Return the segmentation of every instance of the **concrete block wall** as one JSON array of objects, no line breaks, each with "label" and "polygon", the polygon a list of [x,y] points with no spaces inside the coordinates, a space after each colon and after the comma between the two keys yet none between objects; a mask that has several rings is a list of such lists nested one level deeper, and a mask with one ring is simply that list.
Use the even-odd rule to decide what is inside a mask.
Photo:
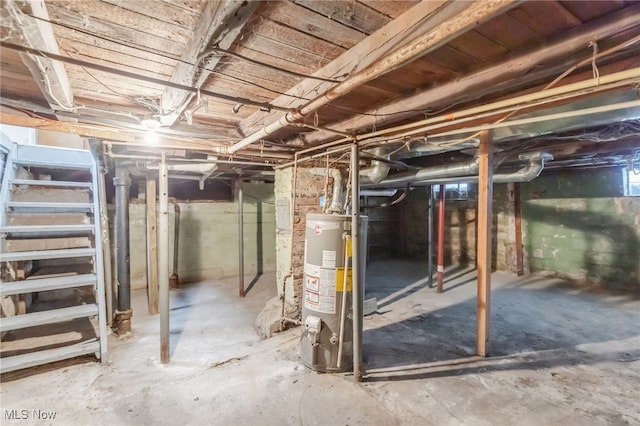
[{"label": "concrete block wall", "polygon": [[[476,260],[477,212],[477,200],[473,188],[467,200],[445,200],[445,266],[474,264]],[[392,213],[394,218],[393,234],[398,236],[393,242],[393,255],[399,257],[426,258],[427,248],[428,213],[428,195],[425,189],[417,189],[410,192],[403,202],[393,207]],[[493,217],[493,265],[495,269],[515,271],[515,225],[513,203],[513,185],[502,184],[494,186]],[[438,219],[437,200],[434,204],[434,248],[437,243]]]},{"label": "concrete block wall", "polygon": [[[179,202],[180,213],[178,274],[181,282],[191,282],[216,279],[237,275],[239,265],[237,222],[238,207],[236,202],[221,202],[193,201],[191,202]],[[275,236],[275,207],[273,203],[273,185],[244,183],[242,188],[245,193],[244,202],[244,224],[245,274],[248,279],[260,269],[264,272],[274,271],[276,263]],[[131,284],[133,289],[145,289],[147,284],[146,241],[146,207],[143,199],[135,199],[130,201],[130,260]],[[170,201],[169,210],[169,245],[170,259],[168,267],[172,273],[175,215],[173,206]],[[114,206],[108,206],[111,214],[110,225],[113,229],[113,216]],[[265,202],[259,203],[248,195],[255,196]],[[111,245],[115,244],[112,231],[111,236]]]},{"label": "concrete block wall", "polygon": [[[367,257],[368,261],[374,261],[378,259],[386,259],[391,256],[393,249],[393,245],[397,238],[392,231],[394,224],[392,214],[392,209],[389,207],[363,207],[363,214],[368,215],[368,248]],[[385,202],[389,202],[390,198],[372,197],[368,197],[367,202],[371,205],[381,204]]]},{"label": "concrete block wall", "polygon": [[525,267],[528,271],[567,278],[582,283],[609,288],[640,290],[640,197],[622,197],[622,171],[615,168],[546,174],[523,187],[523,202],[522,206]]}]

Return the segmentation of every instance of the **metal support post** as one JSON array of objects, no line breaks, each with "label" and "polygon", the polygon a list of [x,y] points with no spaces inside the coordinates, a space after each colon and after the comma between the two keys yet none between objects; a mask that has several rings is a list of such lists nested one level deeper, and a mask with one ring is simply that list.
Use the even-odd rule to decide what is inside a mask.
[{"label": "metal support post", "polygon": [[162,152],[162,160],[159,169],[159,211],[158,234],[158,262],[160,326],[161,350],[160,356],[162,364],[170,362],[170,334],[169,311],[169,227],[168,200],[168,168],[166,162],[166,153]]},{"label": "metal support post", "polygon": [[354,141],[351,150],[352,199],[351,204],[352,209],[351,213],[352,217],[351,227],[352,237],[352,283],[353,323],[353,358],[354,378],[357,382],[361,381],[364,373],[362,348],[363,346],[363,303],[364,305],[363,283],[361,279],[361,268],[365,266],[361,264],[360,249],[360,237],[359,233],[360,229],[360,207],[359,184],[359,152],[357,142]]},{"label": "metal support post", "polygon": [[438,221],[438,242],[437,265],[437,293],[443,293],[444,275],[444,260],[445,238],[445,185],[439,185],[439,203],[438,210],[439,208]]},{"label": "metal support post", "polygon": [[238,252],[239,258],[238,262],[239,286],[239,297],[245,297],[244,268],[244,235],[243,212],[243,201],[242,178],[238,177],[235,182],[236,195],[238,206]]},{"label": "metal support post", "polygon": [[427,232],[428,246],[428,268],[429,288],[433,288],[433,238],[434,234],[433,223],[433,188],[430,184],[427,188],[428,206],[428,228]]}]

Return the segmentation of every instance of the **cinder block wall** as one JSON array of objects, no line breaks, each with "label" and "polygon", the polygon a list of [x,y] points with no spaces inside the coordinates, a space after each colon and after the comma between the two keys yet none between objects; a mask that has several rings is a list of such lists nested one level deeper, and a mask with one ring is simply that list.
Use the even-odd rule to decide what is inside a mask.
[{"label": "cinder block wall", "polygon": [[[239,263],[237,221],[238,207],[236,202],[191,201],[178,203],[180,209],[178,274],[181,282],[191,282],[216,279],[237,275]],[[276,260],[275,239],[275,207],[273,203],[273,185],[244,183],[243,188],[245,193],[244,202],[244,225],[245,273],[247,277],[258,272],[260,262],[263,273],[275,271]],[[145,203],[143,199],[130,201],[130,267],[132,288],[137,289],[146,288],[147,283]],[[173,252],[175,215],[173,205],[169,204],[169,247],[170,259],[168,267],[171,274],[173,267]],[[111,215],[110,225],[113,229],[113,216],[114,206],[109,206]],[[254,195],[266,202],[258,203],[248,195]],[[111,232],[111,245],[115,241]]]},{"label": "cinder block wall", "polygon": [[640,289],[640,197],[623,197],[622,172],[616,168],[608,168],[550,174],[546,174],[523,187],[522,198],[523,230],[525,254],[525,267],[532,271],[567,278],[580,282],[610,288]]},{"label": "cinder block wall", "polygon": [[[467,200],[445,200],[445,266],[474,264],[476,260],[477,212],[477,201],[475,187],[472,187]],[[393,256],[398,257],[427,258],[428,202],[428,197],[426,189],[417,189],[410,192],[405,201],[393,207],[393,234],[398,236],[393,242]],[[499,184],[494,186],[493,215],[493,267],[499,270],[515,270],[515,231],[513,201],[513,184]],[[434,204],[434,253],[435,253],[438,235],[438,213],[436,200]]]},{"label": "cinder block wall", "polygon": [[[524,261],[525,271],[570,279],[579,283],[610,288],[640,289],[640,197],[623,197],[622,171],[615,167],[582,171],[546,172],[532,182],[521,184],[521,205]],[[445,265],[472,264],[476,262],[477,203],[473,192],[469,200],[446,200]],[[416,190],[411,192],[404,202],[393,207],[394,226],[393,255],[426,259],[427,207],[426,191]],[[500,270],[515,271],[515,222],[513,196],[513,184],[494,185],[493,212],[493,268]],[[434,219],[437,240],[437,211]]]}]

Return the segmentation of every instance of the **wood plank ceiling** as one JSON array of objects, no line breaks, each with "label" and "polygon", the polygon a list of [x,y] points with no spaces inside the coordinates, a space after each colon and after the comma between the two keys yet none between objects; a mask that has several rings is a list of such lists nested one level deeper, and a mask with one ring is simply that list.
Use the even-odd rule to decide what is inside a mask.
[{"label": "wood plank ceiling", "polygon": [[[196,142],[199,150],[224,154],[230,147],[292,111],[377,64],[384,63],[399,47],[416,40],[431,40],[440,28],[455,27],[478,2],[356,0],[334,1],[309,0],[249,2],[234,0],[7,0],[2,2],[0,93],[2,97],[3,122],[17,122],[13,115],[96,126],[122,133],[121,141],[141,140],[144,119],[154,118],[164,124],[158,131],[172,145]],[[559,56],[545,55],[541,63],[531,58],[531,66],[515,75],[456,91],[452,84],[512,59],[614,19],[628,23],[613,30],[602,31],[595,41],[600,53],[640,35],[640,3],[628,1],[530,1],[503,5],[459,29],[429,49],[323,105],[301,120],[309,127],[285,126],[259,138],[259,142],[227,153],[235,158],[257,158],[256,149],[267,159],[269,153],[286,156],[297,150],[340,138],[339,134],[320,127],[353,134],[390,127],[539,90],[578,61],[586,61],[562,82],[588,80],[595,69],[589,60],[595,49],[588,42],[566,48]],[[597,59],[597,70],[602,75],[640,67],[639,43],[635,42]],[[51,92],[57,78],[67,82],[73,100],[67,105]],[[62,62],[24,53],[27,47],[59,56]],[[452,86],[449,95],[429,98],[430,89]],[[63,72],[52,70],[53,62],[64,63]],[[168,87],[170,82],[192,91]]]}]

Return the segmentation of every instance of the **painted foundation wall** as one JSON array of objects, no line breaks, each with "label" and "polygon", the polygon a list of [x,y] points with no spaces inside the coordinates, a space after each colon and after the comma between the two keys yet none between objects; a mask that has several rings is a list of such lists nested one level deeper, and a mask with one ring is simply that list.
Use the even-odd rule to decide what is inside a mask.
[{"label": "painted foundation wall", "polygon": [[619,288],[640,290],[640,197],[622,197],[622,170],[615,168],[607,168],[545,175],[523,187],[522,197],[523,229],[525,256],[525,266],[530,271],[567,278],[579,282],[609,288]]},{"label": "painted foundation wall", "polygon": [[[521,204],[524,266],[527,273],[537,273],[569,279],[581,284],[612,288],[640,290],[640,197],[623,197],[622,171],[615,167],[589,170],[560,172],[546,171],[534,181],[521,184]],[[427,242],[427,200],[425,190],[414,190],[403,203],[393,207],[393,247],[392,256],[401,257],[426,258]],[[445,265],[474,264],[476,260],[476,243],[477,227],[476,220],[477,202],[472,191],[469,200],[446,200]],[[498,184],[494,186],[493,235],[493,269],[515,271],[515,222],[513,198],[514,184]],[[437,211],[433,221],[437,225]]]},{"label": "painted foundation wall", "polygon": [[[210,280],[237,275],[239,262],[238,247],[237,202],[180,202],[180,224],[178,272],[181,283]],[[275,270],[276,261],[275,242],[275,210],[273,202],[273,185],[244,183],[243,188],[245,192],[244,205],[245,282],[249,282],[259,271],[270,272]],[[144,200],[131,200],[129,212],[130,218],[130,242],[131,256],[130,261],[131,283],[133,289],[146,288],[147,283],[146,244],[146,208]],[[171,275],[173,267],[173,253],[175,216],[173,204],[169,203],[169,243],[170,260],[167,266]],[[114,206],[109,206],[111,219],[113,218]],[[264,201],[259,203],[248,195],[254,196]],[[111,236],[111,245],[115,244],[112,231]],[[113,219],[109,225],[114,226]]]},{"label": "painted foundation wall", "polygon": [[[391,208],[392,226],[391,257],[408,257],[427,261],[428,203],[428,191],[424,188],[417,188],[410,192],[403,202]],[[464,200],[445,200],[445,253],[444,258],[445,266],[474,264],[476,260],[477,212],[477,200],[474,185],[469,190],[469,198]],[[494,269],[515,271],[515,223],[513,205],[514,184],[498,184],[494,186],[493,219],[493,265]],[[437,253],[438,225],[438,203],[436,198],[434,202],[434,266]],[[375,233],[370,239],[371,243],[378,244]]]}]

